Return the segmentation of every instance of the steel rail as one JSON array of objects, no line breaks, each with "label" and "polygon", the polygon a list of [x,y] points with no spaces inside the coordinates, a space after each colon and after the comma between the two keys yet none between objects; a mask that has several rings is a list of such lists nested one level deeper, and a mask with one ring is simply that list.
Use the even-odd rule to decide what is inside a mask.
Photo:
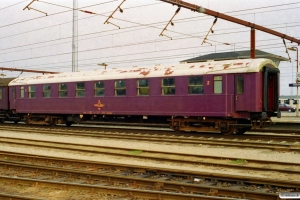
[{"label": "steel rail", "polygon": [[[8,182],[11,184],[15,184],[16,182],[19,184],[26,184],[30,183],[30,184],[42,186],[47,187],[52,187],[56,188],[59,187],[65,190],[81,190],[87,191],[93,194],[98,193],[110,194],[117,195],[122,195],[133,198],[138,197],[150,199],[155,199],[176,200],[189,200],[194,199],[192,200],[213,199],[222,199],[235,200],[238,198],[221,197],[210,195],[185,194],[181,193],[171,192],[157,191],[128,188],[117,187],[113,186],[93,185],[89,185],[74,183],[70,183],[55,181],[41,180],[37,180],[25,178],[21,178],[11,177],[0,176],[0,182]],[[237,199],[242,199],[241,197]],[[277,194],[276,197],[277,199]]]},{"label": "steel rail", "polygon": [[0,199],[3,200],[44,200],[44,198],[40,198],[25,196],[11,194],[7,194],[0,192]]},{"label": "steel rail", "polygon": [[[201,184],[194,181],[190,176],[195,176],[188,173],[180,172],[180,174],[172,174],[171,170],[163,171],[153,171],[149,174],[149,170],[134,166],[116,166],[113,164],[106,164],[102,167],[103,171],[99,171],[100,166],[95,166],[95,163],[91,163],[64,159],[64,165],[58,162],[57,166],[53,162],[61,160],[51,160],[52,164],[51,167],[41,164],[40,160],[44,158],[34,158],[38,165],[34,164],[27,164],[23,162],[24,158],[21,162],[9,161],[0,161],[0,168],[9,169],[9,170],[4,171],[4,174],[8,174],[17,178],[24,176],[28,179],[54,181],[58,179],[62,182],[71,182],[72,184],[73,177],[78,177],[74,183],[96,185],[97,181],[101,185],[123,185],[135,188],[148,188],[156,190],[171,191],[178,193],[187,193],[222,196],[231,197],[240,197],[254,199],[277,199],[278,195],[275,193],[271,193],[264,189],[260,190],[250,190],[242,189],[245,185],[245,183],[238,185],[232,185],[232,188],[227,182],[227,187],[223,187],[222,184],[218,184],[214,181],[208,181]],[[108,172],[107,168],[112,169],[112,172]],[[160,175],[162,172],[164,176]],[[27,178],[31,176],[34,178]],[[76,169],[77,166],[80,170]],[[72,165],[68,162],[72,162]],[[95,170],[89,170],[93,168]],[[121,168],[118,170],[115,168]],[[181,179],[176,178],[177,176]]]},{"label": "steel rail", "polygon": [[[10,141],[8,139],[0,140],[3,143],[7,143],[17,145],[26,145],[31,147],[48,148],[66,150],[70,151],[79,152],[101,154],[112,156],[126,157],[132,159],[138,159],[158,161],[170,162],[174,163],[187,164],[194,166],[200,165],[204,165],[227,168],[243,170],[247,171],[251,170],[255,172],[259,172],[271,171],[274,173],[280,173],[292,175],[300,175],[299,166],[300,164],[296,163],[288,163],[280,162],[242,159],[237,160],[232,158],[224,157],[204,156],[191,154],[169,153],[156,151],[152,151],[134,150],[126,148],[121,148],[101,146],[96,146],[76,144],[42,141],[33,141],[26,139],[15,139],[15,138]],[[276,182],[282,184],[282,186],[300,185],[300,183],[289,180],[288,181],[280,179]],[[286,167],[283,169],[274,167],[274,165],[280,165]],[[251,165],[238,165],[240,160],[242,164],[250,163],[254,165]],[[215,159],[215,161],[211,161],[210,159]],[[255,165],[264,165],[260,167]],[[269,164],[266,168],[266,164]],[[226,161],[225,163],[221,160]]]},{"label": "steel rail", "polygon": [[[49,127],[45,128],[45,126],[37,126],[37,128],[31,128],[34,126],[20,125],[10,124],[6,124],[0,126],[0,130],[6,130],[8,131],[13,130],[18,131],[25,128],[26,129],[35,130],[40,129],[39,132],[46,132],[46,130],[51,130],[56,132],[60,131],[59,133],[63,135],[83,135],[85,131],[93,131],[93,133],[101,135],[105,131],[111,130],[110,131],[111,136],[116,134],[111,131],[119,132],[121,128],[123,133],[132,131],[136,132],[137,131],[147,137],[146,133],[152,135],[151,137],[154,138],[153,134],[154,136],[158,131],[160,135],[166,138],[171,135],[182,136],[187,139],[190,136],[194,136],[194,140],[198,138],[216,137],[216,139],[230,139],[234,138],[243,140],[244,139],[258,140],[267,141],[273,140],[272,143],[277,141],[296,142],[300,141],[300,135],[294,133],[300,133],[299,129],[297,130],[290,130],[282,129],[278,130],[276,129],[262,129],[256,130],[256,129],[249,131],[249,133],[242,135],[232,135],[224,136],[220,134],[210,133],[194,133],[186,132],[178,133],[174,132],[169,129],[163,129],[161,128],[157,129],[153,128],[149,129],[145,129],[144,127],[133,128],[129,126],[114,127],[104,126],[99,126],[94,124],[89,126],[80,126],[82,125],[70,127],[57,126]],[[66,133],[66,131],[61,131],[66,129],[73,131],[73,133]],[[266,136],[266,132],[274,133],[274,135],[269,134]],[[254,134],[254,132],[261,132],[261,134]],[[282,134],[282,131],[286,132]],[[140,138],[141,136],[136,135]],[[276,134],[280,132],[281,134]],[[293,134],[286,134],[291,133]]]},{"label": "steel rail", "polygon": [[[288,127],[284,126],[281,129],[281,124],[285,125],[286,123],[277,123],[273,126],[269,128],[259,129],[253,129],[249,130],[246,134],[240,135],[229,135],[225,136],[217,133],[202,132],[200,136],[199,133],[183,132],[178,133],[170,129],[166,126],[162,124],[151,125],[134,123],[135,124],[127,123],[123,124],[123,123],[119,124],[113,123],[115,124],[107,123],[90,122],[88,123],[82,123],[76,126],[68,127],[74,132],[78,132],[78,129],[87,129],[91,130],[92,128],[96,132],[97,127],[99,133],[99,128],[102,130],[110,130],[118,132],[121,128],[123,132],[127,132],[131,130],[139,131],[145,133],[150,131],[155,132],[159,131],[169,135],[173,133],[173,134],[186,136],[191,135],[198,137],[203,136],[201,137],[215,136],[225,138],[239,137],[237,138],[242,139],[250,136],[252,137],[248,139],[253,139],[268,140],[268,139],[284,141],[300,141],[300,130],[299,128],[300,126],[294,126],[299,124],[297,123],[288,123]],[[10,127],[10,129],[21,127],[26,127],[28,130],[29,126],[28,125],[16,124],[5,123],[0,126],[4,130],[10,130],[4,127]],[[61,126],[52,126],[51,129],[68,128]],[[264,133],[273,133],[278,135],[269,135],[266,138]],[[253,132],[258,132],[264,134],[253,134]],[[35,125],[30,125],[31,128]],[[50,129],[50,127],[47,128]]]},{"label": "steel rail", "polygon": [[[284,141],[279,142],[270,140],[266,141],[251,141],[244,138],[241,140],[235,137],[225,138],[212,138],[198,137],[190,136],[192,137],[181,136],[176,138],[172,137],[167,137],[164,135],[152,135],[148,136],[144,134],[139,135],[137,134],[118,134],[108,133],[110,134],[104,133],[97,133],[97,135],[83,133],[78,131],[76,134],[78,136],[87,136],[99,138],[103,138],[126,139],[143,141],[160,142],[166,142],[184,144],[204,145],[217,146],[237,147],[242,148],[250,148],[265,149],[269,149],[279,151],[291,151],[300,152],[300,144],[296,141],[291,143],[283,142]],[[66,133],[63,131],[49,133],[49,130],[41,130],[33,129],[37,133],[56,134],[58,133],[62,135],[76,135],[74,134]],[[32,132],[32,129],[26,130],[22,130],[13,128],[9,130],[24,132]],[[0,126],[0,130],[4,130],[6,129]]]}]

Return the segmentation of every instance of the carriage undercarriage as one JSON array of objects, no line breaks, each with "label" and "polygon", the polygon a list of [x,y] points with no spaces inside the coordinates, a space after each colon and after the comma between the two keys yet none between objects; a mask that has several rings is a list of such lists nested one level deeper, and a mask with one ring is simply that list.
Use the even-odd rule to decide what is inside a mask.
[{"label": "carriage undercarriage", "polygon": [[182,117],[184,118],[173,118],[167,121],[170,121],[170,128],[176,131],[185,131],[208,132],[220,132],[224,135],[229,135],[234,133],[239,134],[243,134],[251,129],[262,128],[267,126],[271,124],[271,120],[270,118],[262,119],[263,118],[257,119],[244,119],[222,118],[215,118],[211,117],[209,118],[205,117],[191,118],[186,118]]}]

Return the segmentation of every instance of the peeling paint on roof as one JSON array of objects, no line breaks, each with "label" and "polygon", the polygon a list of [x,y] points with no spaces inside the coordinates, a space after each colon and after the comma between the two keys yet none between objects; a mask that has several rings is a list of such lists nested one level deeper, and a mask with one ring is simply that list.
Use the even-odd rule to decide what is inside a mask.
[{"label": "peeling paint on roof", "polygon": [[140,72],[140,75],[148,76],[146,75],[150,74],[150,71],[145,72],[147,71],[142,71],[144,72]]},{"label": "peeling paint on roof", "polygon": [[10,82],[9,86],[18,85],[27,85],[40,84],[53,83],[74,82],[89,81],[130,79],[137,78],[142,78],[146,77],[150,78],[154,77],[175,76],[188,76],[210,74],[243,73],[260,72],[265,65],[270,67],[277,68],[277,65],[272,61],[268,59],[240,59],[238,60],[214,61],[198,63],[193,63],[172,65],[145,67],[136,67],[113,69],[99,70],[87,72],[88,71],[83,72],[63,73],[59,74],[45,75],[22,77],[17,78]]},{"label": "peeling paint on roof", "polygon": [[166,75],[170,75],[175,71],[171,71],[171,69],[169,68],[167,68],[164,74],[164,75],[168,76]]}]

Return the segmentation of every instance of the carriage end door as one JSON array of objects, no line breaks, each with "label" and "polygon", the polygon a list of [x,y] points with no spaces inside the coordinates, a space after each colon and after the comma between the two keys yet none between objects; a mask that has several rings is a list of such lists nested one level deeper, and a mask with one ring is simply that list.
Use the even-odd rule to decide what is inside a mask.
[{"label": "carriage end door", "polygon": [[247,106],[248,106],[246,102],[247,102],[246,96],[245,93],[244,76],[242,75],[236,74],[235,77],[235,105],[236,111],[247,111]]}]

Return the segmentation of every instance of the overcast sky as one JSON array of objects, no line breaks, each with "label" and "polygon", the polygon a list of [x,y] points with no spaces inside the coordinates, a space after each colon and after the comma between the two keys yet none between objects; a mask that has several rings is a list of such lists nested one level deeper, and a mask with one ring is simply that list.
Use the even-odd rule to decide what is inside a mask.
[{"label": "overcast sky", "polygon": [[[107,18],[118,6],[124,0],[78,0],[78,9],[92,12],[97,14],[89,14],[82,12],[78,12],[78,71],[93,70],[99,68],[98,63],[107,63],[109,68],[132,66],[146,66],[158,64],[173,64],[186,59],[216,52],[223,52],[249,50],[250,44],[250,29],[246,27],[219,19],[213,29],[215,33],[208,35],[207,43],[200,45],[214,20],[214,17],[209,16],[182,8],[173,21],[175,26],[169,26],[164,33],[167,37],[158,36],[178,8],[162,1],[149,0],[126,0],[121,7],[124,13],[117,11],[109,21],[117,26],[104,23]],[[31,6],[31,10],[22,10],[33,0],[0,0],[0,67],[6,67],[67,72],[72,71],[72,40],[73,0],[43,0],[35,1]],[[284,34],[300,39],[300,0],[266,0],[262,1],[252,0],[185,0],[191,3],[273,29]],[[288,58],[282,39],[256,30],[256,48],[264,51]],[[288,87],[289,83],[295,82],[296,62],[296,51],[289,51],[292,62],[281,62],[279,67],[281,71],[281,95],[296,95],[296,89]],[[10,77],[18,76],[20,73],[5,71],[0,73]],[[287,41],[286,41],[287,46],[298,46]]]}]

